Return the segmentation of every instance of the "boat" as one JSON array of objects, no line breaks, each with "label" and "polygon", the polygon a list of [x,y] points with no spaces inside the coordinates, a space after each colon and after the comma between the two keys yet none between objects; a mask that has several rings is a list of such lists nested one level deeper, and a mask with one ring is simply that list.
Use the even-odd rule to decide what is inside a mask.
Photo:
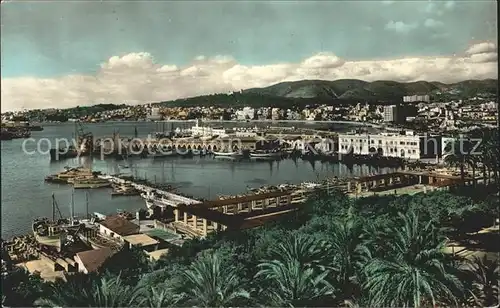
[{"label": "boat", "polygon": [[101,179],[97,178],[92,178],[90,179],[75,179],[72,184],[75,189],[90,189],[101,188],[110,187],[111,183],[106,180]]},{"label": "boat", "polygon": [[139,191],[129,184],[126,184],[122,185],[113,185],[113,189],[112,196],[128,196],[139,195]]},{"label": "boat", "polygon": [[252,151],[254,152],[250,152],[250,157],[253,158],[268,158],[272,157],[275,158],[280,157],[284,154],[280,151]]},{"label": "boat", "polygon": [[126,169],[131,168],[127,165],[119,165],[120,168]]},{"label": "boat", "polygon": [[214,156],[221,156],[232,157],[236,157],[243,156],[243,153],[241,151],[227,152],[215,152],[215,151],[213,152]]},{"label": "boat", "polygon": [[175,151],[171,150],[166,150],[168,151],[160,151],[154,152],[148,155],[149,157],[156,158],[169,157],[174,156],[176,155]]},{"label": "boat", "polygon": [[[60,211],[55,200],[54,194],[52,196],[52,210],[53,216],[51,221],[47,217],[38,218],[34,219],[32,223],[32,229],[35,239],[41,244],[47,246],[55,247],[59,249],[62,247],[67,237],[68,233],[72,233],[78,231],[80,225],[78,221],[74,221],[73,218],[69,219],[63,219]],[[55,218],[56,210],[59,214],[60,218],[56,220]]]},{"label": "boat", "polygon": [[160,196],[153,191],[148,191],[150,192],[142,193],[141,196],[145,201],[147,208],[150,209],[156,207],[167,208],[172,206],[172,204],[168,202],[169,201],[165,199],[161,196]]}]

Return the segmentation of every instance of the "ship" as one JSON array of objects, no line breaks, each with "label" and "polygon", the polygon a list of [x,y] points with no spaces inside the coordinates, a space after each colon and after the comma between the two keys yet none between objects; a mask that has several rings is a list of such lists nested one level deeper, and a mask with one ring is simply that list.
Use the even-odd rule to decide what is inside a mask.
[{"label": "ship", "polygon": [[[54,195],[52,195],[52,221],[48,218],[44,217],[34,219],[32,223],[32,230],[36,241],[42,245],[53,247],[60,249],[62,248],[67,237],[79,231],[80,225],[78,222],[73,220],[73,216],[69,219],[64,219],[57,205]],[[60,218],[56,220],[56,210],[58,213]]]},{"label": "ship", "polygon": [[66,148],[50,149],[49,154],[50,152],[50,157],[52,161],[57,161],[63,159],[69,159],[78,157],[79,154],[75,147],[71,146],[70,146]]}]

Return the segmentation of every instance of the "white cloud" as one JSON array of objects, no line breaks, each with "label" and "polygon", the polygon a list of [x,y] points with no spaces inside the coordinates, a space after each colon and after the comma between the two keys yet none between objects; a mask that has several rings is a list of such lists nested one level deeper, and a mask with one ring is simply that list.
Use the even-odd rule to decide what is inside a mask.
[{"label": "white cloud", "polygon": [[405,23],[401,21],[390,21],[386,24],[385,28],[388,30],[394,31],[398,33],[403,33],[405,34],[418,27],[418,24],[414,23],[410,24]]},{"label": "white cloud", "polygon": [[443,26],[444,24],[443,22],[435,20],[431,18],[425,19],[424,26],[430,28],[435,28]]},{"label": "white cloud", "polygon": [[495,43],[491,42],[483,42],[481,43],[475,44],[469,47],[469,49],[467,49],[466,53],[470,55],[472,54],[476,54],[492,52],[497,52],[497,46]]},{"label": "white cloud", "polygon": [[381,0],[382,4],[386,5],[390,5],[394,3],[396,1],[384,0],[386,1],[382,1]]},{"label": "white cloud", "polygon": [[455,1],[446,1],[444,5],[445,8],[449,10],[452,10],[455,6]]},{"label": "white cloud", "polygon": [[462,56],[434,57],[419,57],[396,59],[353,61],[341,59],[332,53],[319,53],[296,63],[281,63],[257,66],[245,66],[228,56],[206,57],[199,57],[183,67],[166,64],[157,64],[149,53],[134,53],[113,57],[101,65],[101,69],[94,75],[71,75],[58,78],[35,78],[31,77],[5,78],[1,80],[1,89],[2,111],[26,108],[61,108],[102,103],[127,103],[134,104],[169,100],[199,95],[233,91],[253,87],[262,87],[284,81],[291,81],[305,79],[317,79],[332,80],[348,78],[370,81],[378,80],[413,81],[419,80],[453,82],[470,79],[498,78],[496,45],[490,42],[484,42],[470,47]]}]

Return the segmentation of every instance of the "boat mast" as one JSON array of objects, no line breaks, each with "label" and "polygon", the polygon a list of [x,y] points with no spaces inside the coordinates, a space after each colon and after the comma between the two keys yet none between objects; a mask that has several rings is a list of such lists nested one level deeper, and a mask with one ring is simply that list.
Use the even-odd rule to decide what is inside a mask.
[{"label": "boat mast", "polygon": [[70,221],[71,225],[73,225],[74,209],[74,190],[71,195],[71,201],[70,216],[71,214]]},{"label": "boat mast", "polygon": [[55,197],[53,192],[52,195],[52,221],[55,221]]},{"label": "boat mast", "polygon": [[86,192],[86,218],[89,219],[89,209],[88,211],[89,203],[88,196],[88,192]]}]

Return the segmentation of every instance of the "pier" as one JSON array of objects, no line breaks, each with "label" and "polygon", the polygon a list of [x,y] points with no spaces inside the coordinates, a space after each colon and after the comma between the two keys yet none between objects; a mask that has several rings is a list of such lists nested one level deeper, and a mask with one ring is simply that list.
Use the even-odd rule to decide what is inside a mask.
[{"label": "pier", "polygon": [[136,189],[145,193],[149,193],[154,192],[162,197],[158,200],[173,207],[176,207],[181,204],[189,205],[193,204],[197,204],[201,203],[201,201],[193,199],[176,194],[160,189],[155,188],[147,185],[137,183],[133,181],[124,179],[116,176],[108,175],[98,175],[98,178],[103,179],[115,184],[124,184],[132,186]]}]

